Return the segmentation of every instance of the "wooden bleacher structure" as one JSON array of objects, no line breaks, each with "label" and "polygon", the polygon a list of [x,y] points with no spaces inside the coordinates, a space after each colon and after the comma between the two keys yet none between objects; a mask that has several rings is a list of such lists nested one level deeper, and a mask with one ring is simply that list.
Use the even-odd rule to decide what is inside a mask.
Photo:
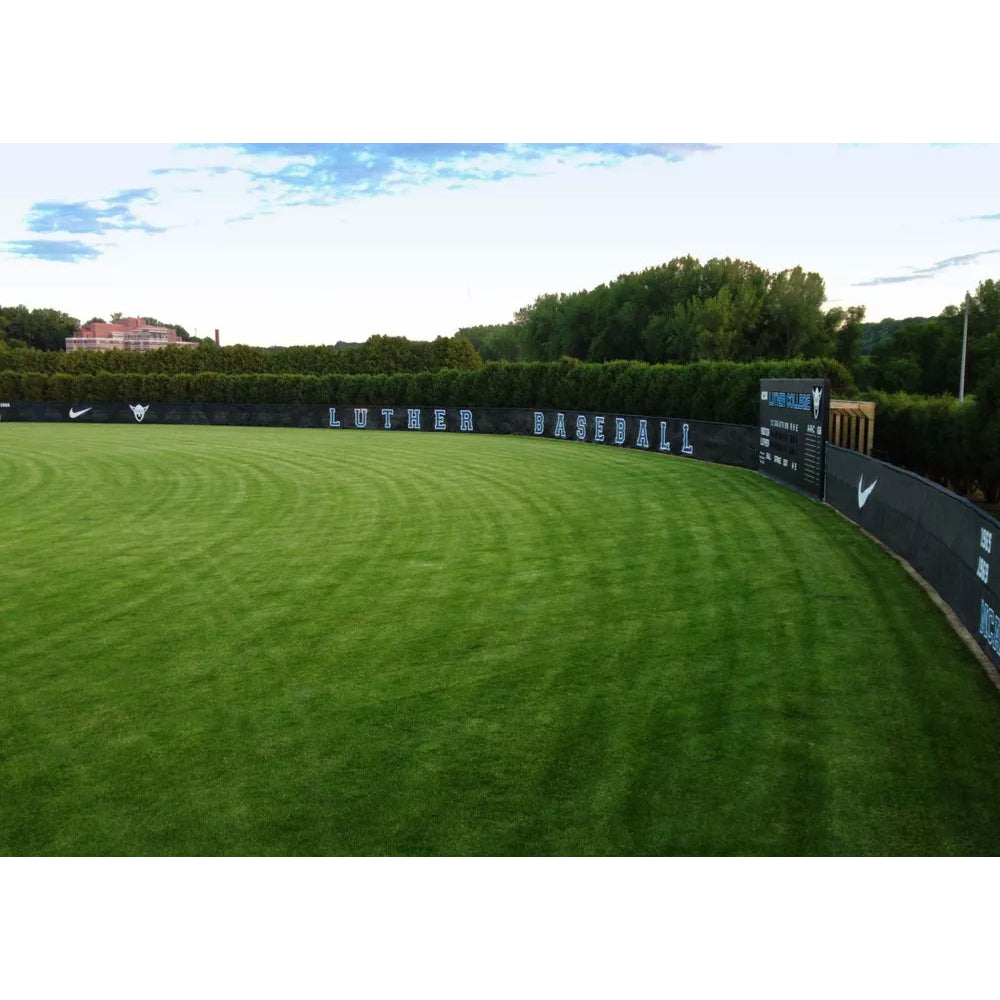
[{"label": "wooden bleacher structure", "polygon": [[828,440],[838,446],[871,455],[874,440],[875,420],[875,403],[871,402],[831,399],[829,407],[829,419]]}]

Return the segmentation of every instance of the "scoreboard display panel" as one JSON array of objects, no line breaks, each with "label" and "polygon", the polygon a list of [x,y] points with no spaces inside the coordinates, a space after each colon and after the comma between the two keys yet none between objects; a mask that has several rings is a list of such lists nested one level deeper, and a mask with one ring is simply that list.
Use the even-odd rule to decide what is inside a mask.
[{"label": "scoreboard display panel", "polygon": [[763,474],[818,499],[824,497],[824,468],[829,406],[829,384],[827,379],[761,379],[760,389],[758,470]]}]

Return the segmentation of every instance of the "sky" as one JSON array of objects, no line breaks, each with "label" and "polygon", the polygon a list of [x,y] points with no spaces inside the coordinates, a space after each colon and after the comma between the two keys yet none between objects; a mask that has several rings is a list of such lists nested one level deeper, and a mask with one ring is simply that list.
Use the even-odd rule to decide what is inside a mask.
[{"label": "sky", "polygon": [[[541,294],[579,291],[681,256],[742,258],[776,272],[799,265],[824,277],[829,306],[864,305],[869,320],[936,314],[987,278],[1000,278],[1000,144],[573,142],[417,143],[14,143],[0,146],[0,304],[57,308],[83,321],[112,313],[152,316],[206,337],[219,328],[222,342],[265,346],[364,340],[377,333],[427,340],[471,326],[503,323]],[[649,126],[645,137],[663,138],[671,129]]]}]

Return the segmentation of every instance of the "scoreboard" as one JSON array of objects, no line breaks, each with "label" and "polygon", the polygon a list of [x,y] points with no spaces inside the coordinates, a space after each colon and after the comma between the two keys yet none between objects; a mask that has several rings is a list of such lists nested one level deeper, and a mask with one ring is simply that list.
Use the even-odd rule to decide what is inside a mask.
[{"label": "scoreboard", "polygon": [[829,406],[829,384],[827,379],[761,379],[760,386],[758,469],[761,473],[818,499],[824,497],[824,468]]}]

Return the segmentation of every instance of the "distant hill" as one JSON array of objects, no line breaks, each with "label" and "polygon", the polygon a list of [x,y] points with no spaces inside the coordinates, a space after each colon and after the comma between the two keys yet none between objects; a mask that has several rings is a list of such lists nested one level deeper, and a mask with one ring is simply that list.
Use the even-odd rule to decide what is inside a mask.
[{"label": "distant hill", "polygon": [[886,318],[878,322],[866,322],[860,324],[859,355],[870,355],[875,347],[890,340],[902,326],[911,324],[927,322],[928,317],[911,317],[901,320]]}]

